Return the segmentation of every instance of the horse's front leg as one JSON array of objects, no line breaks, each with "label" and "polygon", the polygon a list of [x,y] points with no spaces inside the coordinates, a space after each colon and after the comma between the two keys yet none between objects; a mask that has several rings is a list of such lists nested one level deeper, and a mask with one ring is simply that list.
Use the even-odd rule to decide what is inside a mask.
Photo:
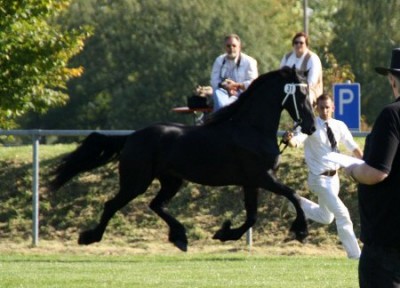
[{"label": "horse's front leg", "polygon": [[261,187],[272,192],[276,194],[281,195],[287,198],[293,205],[296,211],[296,217],[290,229],[290,231],[295,233],[295,239],[301,242],[308,236],[308,231],[307,224],[304,212],[300,204],[300,197],[294,190],[287,186],[281,183],[276,179],[271,171],[267,174],[266,181]]},{"label": "horse's front leg", "polygon": [[254,225],[257,219],[258,197],[258,188],[252,187],[243,187],[244,194],[244,198],[246,213],[246,219],[244,223],[239,227],[231,230],[231,221],[225,221],[221,228],[217,231],[213,237],[213,239],[217,239],[223,242],[230,240],[237,240],[241,238],[246,231]]}]

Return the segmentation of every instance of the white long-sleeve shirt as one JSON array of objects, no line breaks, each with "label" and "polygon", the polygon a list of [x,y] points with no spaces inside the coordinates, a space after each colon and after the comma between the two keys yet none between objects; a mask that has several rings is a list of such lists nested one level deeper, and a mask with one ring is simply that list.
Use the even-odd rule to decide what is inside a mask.
[{"label": "white long-sleeve shirt", "polygon": [[234,81],[239,83],[243,83],[246,89],[248,88],[252,81],[258,77],[257,61],[253,58],[244,53],[240,53],[240,56],[233,60],[228,59],[225,54],[219,55],[215,60],[212,69],[210,83],[214,91],[218,90],[218,86],[223,80],[228,78]]},{"label": "white long-sleeve shirt", "polygon": [[332,151],[331,145],[328,138],[325,122],[327,122],[331,129],[335,137],[337,144],[342,143],[349,152],[353,152],[359,146],[354,140],[350,131],[344,122],[332,118],[327,121],[322,120],[320,117],[316,117],[315,123],[316,131],[311,135],[307,135],[299,132],[290,140],[298,147],[304,144],[304,154],[306,162],[310,172],[315,175],[319,175],[328,170],[335,170],[339,169],[339,165],[329,161],[322,161],[323,157]]}]

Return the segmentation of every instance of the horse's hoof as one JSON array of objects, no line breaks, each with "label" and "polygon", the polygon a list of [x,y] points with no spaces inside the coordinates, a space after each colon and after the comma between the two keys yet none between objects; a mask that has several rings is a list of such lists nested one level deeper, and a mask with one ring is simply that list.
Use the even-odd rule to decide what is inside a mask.
[{"label": "horse's hoof", "polygon": [[300,232],[296,233],[295,238],[295,239],[301,243],[303,243],[304,245],[305,241],[306,237],[307,239],[308,233],[307,231],[303,232]]},{"label": "horse's hoof", "polygon": [[188,248],[188,247],[187,243],[186,243],[182,241],[176,241],[172,243],[179,249],[184,252],[187,252]]},{"label": "horse's hoof", "polygon": [[222,241],[220,242],[224,242],[228,240],[229,240],[227,236],[229,232],[231,229],[231,221],[227,220],[228,221],[225,221],[220,229],[214,234],[213,239],[218,240]]},{"label": "horse's hoof", "polygon": [[306,242],[305,240],[308,235],[308,232],[300,232],[294,233],[296,232],[290,232],[288,236],[284,239],[284,243],[290,242],[295,240],[298,241],[303,244]]},{"label": "horse's hoof", "polygon": [[296,236],[294,232],[289,232],[288,236],[282,241],[285,243],[286,243],[296,240]]},{"label": "horse's hoof", "polygon": [[224,242],[223,238],[223,234],[222,236],[223,232],[221,230],[221,229],[217,231],[212,238],[212,239],[217,240],[221,240],[219,241]]},{"label": "horse's hoof", "polygon": [[102,239],[97,237],[96,237],[93,232],[93,230],[88,230],[90,231],[85,231],[81,233],[80,234],[78,240],[78,244],[81,245],[87,245],[91,244],[95,242],[98,242]]},{"label": "horse's hoof", "polygon": [[168,240],[172,243],[179,249],[184,252],[188,251],[187,250],[188,245],[188,241],[185,230],[182,226],[182,229],[178,229],[170,230]]}]

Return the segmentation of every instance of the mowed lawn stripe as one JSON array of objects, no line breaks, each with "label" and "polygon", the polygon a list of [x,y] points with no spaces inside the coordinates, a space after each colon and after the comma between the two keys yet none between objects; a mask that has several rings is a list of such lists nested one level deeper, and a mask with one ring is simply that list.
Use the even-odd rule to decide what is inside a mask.
[{"label": "mowed lawn stripe", "polygon": [[357,261],[352,261],[345,258],[306,256],[261,256],[237,254],[217,255],[212,255],[154,256],[107,256],[47,255],[43,256],[5,255],[0,256],[0,275],[1,287],[66,287],[191,287],[305,287],[309,288],[316,287],[320,288],[325,287],[357,287]]}]

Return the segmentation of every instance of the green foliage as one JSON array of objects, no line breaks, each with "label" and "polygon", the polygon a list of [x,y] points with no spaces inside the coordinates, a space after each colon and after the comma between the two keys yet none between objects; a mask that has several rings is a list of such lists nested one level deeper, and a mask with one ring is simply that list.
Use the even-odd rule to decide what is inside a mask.
[{"label": "green foliage", "polygon": [[324,69],[323,73],[324,81],[324,92],[331,94],[333,84],[338,83],[343,83],[347,81],[355,82],[355,75],[353,74],[350,64],[340,65],[334,55],[329,51],[326,46],[323,56],[322,54],[321,61],[323,64]]},{"label": "green foliage", "polygon": [[342,1],[339,11],[334,16],[333,20],[335,24],[334,28],[335,36],[330,46],[330,50],[335,56],[339,62],[349,64],[354,72],[356,82],[361,83],[361,95],[362,113],[369,124],[373,123],[382,106],[392,101],[392,93],[385,77],[379,75],[374,71],[374,67],[389,65],[392,48],[400,46],[400,37],[398,12],[400,8],[400,1],[385,1],[359,0],[357,1]]},{"label": "green foliage", "polygon": [[[313,51],[314,49],[322,54],[324,52],[324,48],[330,44],[335,35],[333,29],[335,25],[333,21],[332,17],[338,10],[340,0],[319,1],[320,0],[308,0],[308,5],[311,12],[309,16],[309,28],[310,46]],[[303,4],[303,1],[296,1],[297,4]]]},{"label": "green foliage", "polygon": [[[290,39],[294,31],[301,29],[301,11],[299,7],[287,10],[292,1],[264,0],[256,0],[249,2],[234,0],[220,2],[211,0],[191,1],[176,1],[172,0],[154,1],[124,0],[112,1],[77,0],[71,5],[68,16],[58,22],[64,26],[73,27],[86,24],[94,27],[94,34],[86,44],[81,54],[74,58],[73,65],[82,65],[86,71],[81,78],[70,81],[68,87],[71,100],[66,107],[55,109],[42,118],[33,117],[27,125],[44,128],[69,128],[136,129],[154,122],[170,120],[190,123],[192,118],[170,112],[173,107],[186,105],[186,99],[197,84],[208,85],[212,63],[216,57],[223,52],[223,38],[226,34],[234,32],[239,34],[243,41],[244,51],[258,59],[260,74],[277,68],[285,50],[290,49]],[[69,116],[59,118],[60,114]]]},{"label": "green foliage", "polygon": [[[222,41],[224,34],[235,32],[241,36],[245,52],[258,59],[260,73],[276,69],[283,54],[291,49],[291,39],[294,33],[303,29],[303,12],[302,1],[255,0],[249,1],[232,0],[220,2],[209,0],[189,1],[162,0],[158,1],[120,0],[113,1],[97,0],[74,0],[65,14],[61,12],[68,1],[59,1],[55,4],[49,0],[35,1],[7,1],[2,11],[3,15],[16,15],[18,25],[5,25],[12,17],[1,17],[3,25],[1,51],[9,51],[12,43],[25,43],[23,53],[14,53],[36,62],[22,68],[3,69],[5,76],[0,89],[11,89],[6,97],[1,95],[0,101],[3,117],[19,115],[27,110],[44,111],[50,106],[63,106],[69,94],[70,100],[66,106],[55,108],[43,116],[35,112],[23,117],[18,123],[27,128],[136,129],[158,121],[174,121],[191,123],[191,118],[171,112],[171,108],[186,105],[186,99],[197,84],[207,85],[212,64],[216,56],[223,52]],[[394,0],[386,1],[361,0],[353,1],[330,0],[326,1],[309,0],[308,4],[312,11],[309,20],[310,47],[320,56],[323,63],[326,93],[330,91],[332,83],[353,80],[361,84],[362,96],[362,118],[371,124],[382,106],[391,100],[391,92],[384,78],[376,75],[373,68],[379,65],[388,65],[391,48],[400,45],[397,13],[400,3]],[[57,44],[69,48],[72,53],[61,61],[69,67],[83,67],[85,71],[81,78],[71,79],[64,90],[66,78],[46,77],[55,71],[51,65],[61,66],[47,50],[57,48]],[[93,27],[93,36],[85,44],[85,49],[75,57],[71,58],[81,47],[82,28],[86,25]],[[34,92],[21,89],[31,82],[39,82]],[[4,60],[14,54],[0,53]],[[79,75],[82,71],[78,69],[73,76]],[[9,77],[11,72],[19,77]],[[69,35],[66,40],[61,35]]]},{"label": "green foliage", "polygon": [[65,9],[70,1],[30,0],[19,1],[0,1],[0,127],[5,128],[12,127],[15,119],[28,111],[36,111],[40,113],[47,111],[50,107],[65,104],[68,98],[65,88],[66,81],[83,73],[81,67],[71,68],[67,66],[70,58],[81,50],[83,46],[83,41],[88,35],[79,30],[64,31],[53,20]]}]

